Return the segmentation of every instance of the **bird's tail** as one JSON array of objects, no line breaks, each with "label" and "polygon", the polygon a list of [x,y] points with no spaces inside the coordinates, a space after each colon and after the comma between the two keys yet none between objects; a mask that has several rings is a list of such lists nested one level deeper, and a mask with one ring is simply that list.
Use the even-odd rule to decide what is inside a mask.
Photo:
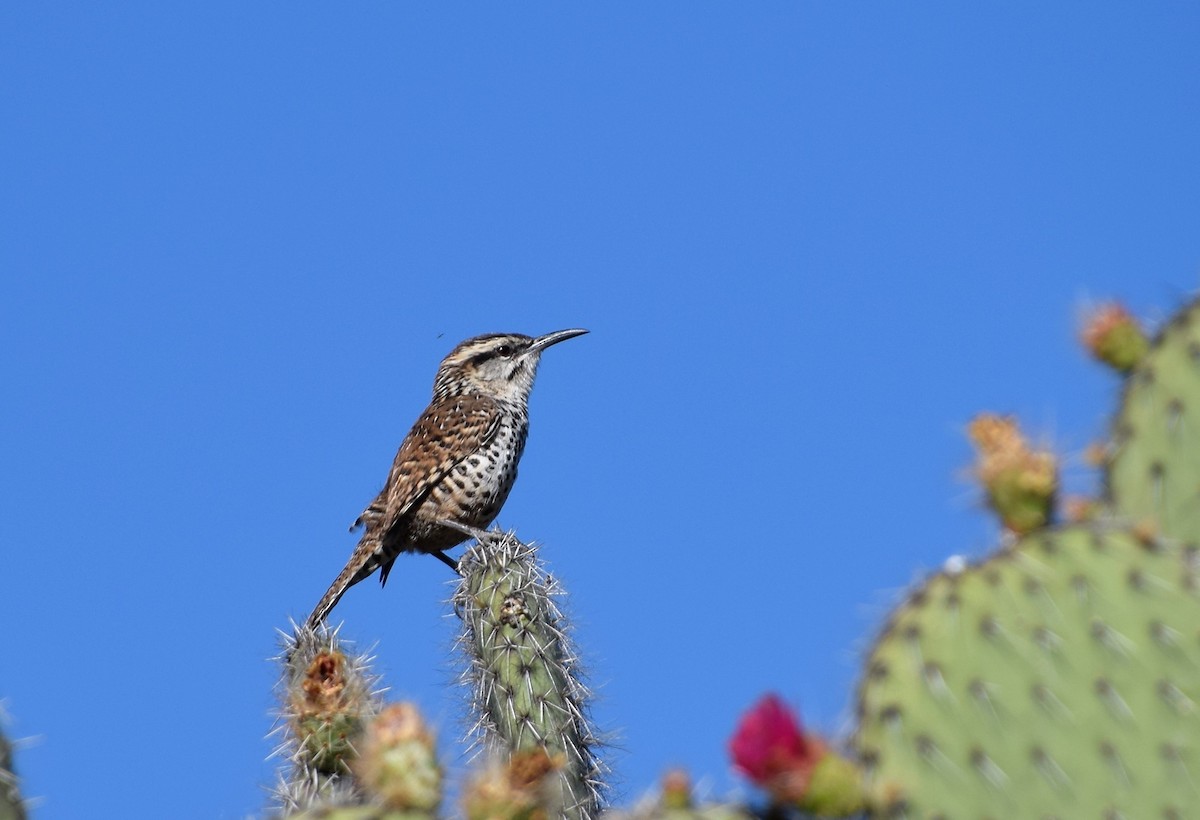
[{"label": "bird's tail", "polygon": [[359,542],[346,565],[319,601],[306,622],[306,627],[314,629],[321,624],[351,586],[370,576],[379,566],[387,561],[382,544],[377,538],[371,535],[366,535]]}]

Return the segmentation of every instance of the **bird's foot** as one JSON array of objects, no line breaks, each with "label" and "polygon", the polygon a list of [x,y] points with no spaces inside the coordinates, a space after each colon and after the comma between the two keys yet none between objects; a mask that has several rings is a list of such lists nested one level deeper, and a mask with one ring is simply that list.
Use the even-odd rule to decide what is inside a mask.
[{"label": "bird's foot", "polygon": [[465,576],[460,567],[460,562],[444,552],[433,552],[432,555],[452,569],[459,577]]}]

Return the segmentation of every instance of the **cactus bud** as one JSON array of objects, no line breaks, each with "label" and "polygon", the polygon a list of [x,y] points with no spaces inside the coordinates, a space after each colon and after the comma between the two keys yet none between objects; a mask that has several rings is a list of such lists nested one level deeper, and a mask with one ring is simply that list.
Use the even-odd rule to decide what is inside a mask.
[{"label": "cactus bud", "polygon": [[301,746],[310,751],[312,764],[318,771],[329,774],[343,772],[347,759],[353,756],[352,742],[363,726],[359,709],[348,708],[350,692],[346,684],[346,656],[338,651],[325,651],[317,654],[308,665],[297,687],[292,690],[292,704],[295,723],[294,730]]},{"label": "cactus bud", "polygon": [[368,727],[354,770],[361,786],[376,796],[389,808],[433,812],[441,801],[442,772],[436,758],[435,738],[423,721],[415,706],[407,702],[387,706]]},{"label": "cactus bud", "polygon": [[1085,321],[1081,333],[1081,341],[1093,357],[1122,373],[1126,373],[1138,364],[1148,351],[1149,341],[1145,333],[1135,318],[1119,303],[1111,302],[1102,305],[1090,312]]},{"label": "cactus bud", "polygon": [[513,753],[506,766],[495,762],[488,766],[469,783],[462,799],[463,810],[467,820],[547,820],[551,817],[563,815],[559,789],[548,787],[549,776],[560,771],[563,764],[562,756],[551,756],[542,748]]},{"label": "cactus bud", "polygon": [[691,779],[687,771],[680,768],[675,768],[664,773],[661,783],[661,804],[664,809],[671,809],[686,810],[693,806]]},{"label": "cactus bud", "polygon": [[1085,496],[1072,495],[1064,498],[1062,505],[1063,517],[1068,523],[1079,523],[1091,520],[1101,512],[1101,503],[1095,499]]},{"label": "cactus bud", "polygon": [[989,504],[998,515],[1006,528],[1018,534],[1028,533],[1048,523],[1052,514],[1058,483],[1056,458],[1048,451],[1034,451],[1024,439],[1014,419],[990,414],[980,414],[969,424],[969,434],[978,449],[975,473],[986,491]]},{"label": "cactus bud", "polygon": [[281,809],[291,812],[336,804],[344,805],[357,799],[356,785],[350,773],[363,727],[379,712],[378,678],[369,671],[369,657],[346,653],[335,631],[322,626],[316,629],[299,627],[291,634],[283,633],[282,674],[278,690],[280,701],[279,719],[275,732],[283,737],[276,753],[290,759],[290,772],[282,773],[275,795]]}]

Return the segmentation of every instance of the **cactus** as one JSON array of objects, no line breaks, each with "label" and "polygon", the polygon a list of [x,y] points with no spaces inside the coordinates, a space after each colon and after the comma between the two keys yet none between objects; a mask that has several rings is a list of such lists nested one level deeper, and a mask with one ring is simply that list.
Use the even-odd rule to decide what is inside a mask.
[{"label": "cactus", "polygon": [[753,820],[757,815],[747,808],[733,803],[709,803],[696,806],[676,807],[654,803],[647,803],[628,810],[606,812],[605,817],[611,820]]},{"label": "cactus", "polygon": [[355,805],[363,801],[363,794],[351,774],[351,766],[358,756],[356,746],[365,727],[381,710],[377,678],[369,672],[369,656],[348,654],[343,648],[336,631],[322,626],[317,628],[297,627],[292,635],[283,633],[283,673],[279,688],[281,705],[276,731],[285,737],[275,753],[289,757],[292,771],[282,778],[275,795],[282,810],[292,812],[326,806]]},{"label": "cactus", "polygon": [[540,820],[561,814],[562,790],[560,784],[561,756],[553,757],[543,748],[536,748],[511,754],[506,761],[493,758],[471,778],[461,800],[463,815],[467,820]]},{"label": "cactus", "polygon": [[463,681],[470,687],[475,739],[493,753],[510,754],[542,749],[557,763],[560,813],[569,818],[595,817],[602,801],[597,741],[587,719],[587,692],[577,676],[578,664],[564,628],[565,620],[554,599],[564,593],[538,563],[535,547],[521,543],[512,534],[481,533],[458,564],[462,578],[452,598],[456,610],[462,617],[463,629],[458,644],[466,659]]},{"label": "cactus", "polygon": [[[744,717],[729,745],[735,767],[761,790],[764,806],[695,801],[687,774],[676,771],[665,776],[660,794],[626,811],[607,810],[610,820],[736,820],[781,816],[954,818],[1182,817],[1200,803],[1200,475],[1200,375],[1200,300],[1187,307],[1150,343],[1125,309],[1110,305],[1097,312],[1082,335],[1091,353],[1127,375],[1111,444],[1089,450],[1107,473],[1104,499],[1068,498],[1062,504],[1066,526],[1051,526],[1060,485],[1053,454],[1030,446],[1012,419],[982,414],[969,427],[979,451],[974,472],[1005,529],[1002,549],[975,565],[954,558],[912,592],[895,608],[867,656],[849,757],[831,740],[806,732],[780,699],[770,695]],[[588,696],[558,603],[564,591],[539,563],[536,549],[507,534],[467,530],[478,539],[465,553],[452,603],[463,624],[459,640],[476,750],[481,753],[450,810],[469,820],[591,820],[605,808],[599,742],[588,721]],[[443,807],[443,774],[432,734],[411,704],[384,705],[367,657],[347,651],[335,630],[294,626],[283,646],[278,752],[289,759],[276,794],[276,814],[295,820],[434,820]],[[25,820],[7,743],[0,735],[0,820]]]},{"label": "cactus", "polygon": [[1164,533],[1191,543],[1200,542],[1200,300],[1184,308],[1160,333],[1127,378],[1120,408],[1113,429],[1113,446],[1106,478],[1108,500],[1116,511],[1137,523],[1150,522]]},{"label": "cactus", "polygon": [[[776,695],[768,694],[743,716],[729,744],[730,755],[737,770],[766,791],[774,805],[795,807],[803,811],[831,817],[845,817],[862,811],[865,801],[860,772],[854,763],[842,757],[822,738],[803,729],[797,715]],[[669,782],[664,784],[664,798],[680,790],[668,788]]]},{"label": "cactus", "polygon": [[896,609],[870,653],[859,696],[857,746],[873,800],[881,816],[918,817],[1171,817],[1196,804],[1200,756],[1200,689],[1195,642],[1200,605],[1194,556],[1171,540],[1137,536],[1096,522],[1040,531],[1023,539],[976,566],[951,568],[932,576]]},{"label": "cactus", "polygon": [[329,806],[310,809],[299,813],[288,815],[288,820],[430,820],[431,815],[418,811],[409,811],[389,809],[376,806]]},{"label": "cactus", "polygon": [[1087,318],[1081,333],[1081,342],[1093,357],[1122,373],[1132,370],[1146,354],[1149,345],[1147,337],[1139,324],[1124,306],[1113,301],[1094,309]]},{"label": "cactus", "polygon": [[0,733],[0,820],[24,820],[25,816],[24,805],[18,789],[18,781],[13,768],[11,744],[4,735]]},{"label": "cactus", "polygon": [[660,794],[641,801],[630,811],[610,811],[605,816],[611,820],[751,820],[755,815],[744,808],[735,804],[710,803],[697,805],[694,799],[690,776],[685,770],[673,769],[663,774]]},{"label": "cactus", "polygon": [[[504,759],[476,774],[462,799],[467,816],[500,820],[504,818],[593,817],[600,807],[598,747],[585,717],[586,696],[554,597],[563,593],[537,562],[535,549],[510,535],[477,533],[480,540],[461,561],[463,577],[453,602],[465,625],[460,643],[469,660],[463,678],[472,684],[477,740]],[[276,799],[290,818],[328,818],[334,820],[433,818],[441,799],[441,769],[436,760],[433,737],[411,704],[382,706],[366,657],[347,654],[333,629],[304,627],[285,637],[280,728],[286,737],[280,748],[293,762]]]},{"label": "cactus", "polygon": [[1056,460],[1051,453],[1033,449],[1028,445],[1015,420],[990,414],[980,414],[970,423],[968,432],[978,451],[975,474],[986,493],[989,505],[1007,529],[1017,534],[1032,532],[1050,522],[1058,489],[1058,473]]},{"label": "cactus", "polygon": [[352,767],[361,787],[393,810],[433,813],[441,801],[442,771],[436,757],[436,746],[433,734],[425,725],[415,706],[405,703],[388,705],[373,721],[365,733],[358,758]]}]

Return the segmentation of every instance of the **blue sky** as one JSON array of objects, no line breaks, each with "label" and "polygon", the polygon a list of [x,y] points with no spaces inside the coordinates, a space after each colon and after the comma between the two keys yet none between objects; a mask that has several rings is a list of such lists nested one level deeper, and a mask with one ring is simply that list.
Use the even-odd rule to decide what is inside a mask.
[{"label": "blue sky", "polygon": [[[670,764],[686,765],[718,794],[734,787],[723,747],[739,713],[766,689],[778,690],[824,731],[844,730],[863,648],[902,588],[953,553],[984,554],[997,535],[962,473],[970,457],[962,427],[977,410],[1011,412],[1063,453],[1071,487],[1093,488],[1080,451],[1104,432],[1118,383],[1080,354],[1073,336],[1087,302],[1115,295],[1153,322],[1193,293],[1200,268],[1200,11],[1190,4],[725,4],[77,3],[8,3],[0,12],[0,273],[0,419],[0,594],[8,617],[0,689],[35,817],[241,817],[261,810],[274,765],[267,761],[276,628],[307,613],[354,546],[346,526],[380,487],[397,444],[427,401],[437,363],[459,339],[487,331],[592,330],[544,356],[521,477],[498,522],[535,541],[566,586],[602,729],[616,734],[617,793],[632,801]],[[355,586],[336,611],[347,635],[371,646],[395,695],[416,700],[450,740],[461,727],[461,693],[453,690],[447,568],[414,556],[398,561],[387,588]]]}]

